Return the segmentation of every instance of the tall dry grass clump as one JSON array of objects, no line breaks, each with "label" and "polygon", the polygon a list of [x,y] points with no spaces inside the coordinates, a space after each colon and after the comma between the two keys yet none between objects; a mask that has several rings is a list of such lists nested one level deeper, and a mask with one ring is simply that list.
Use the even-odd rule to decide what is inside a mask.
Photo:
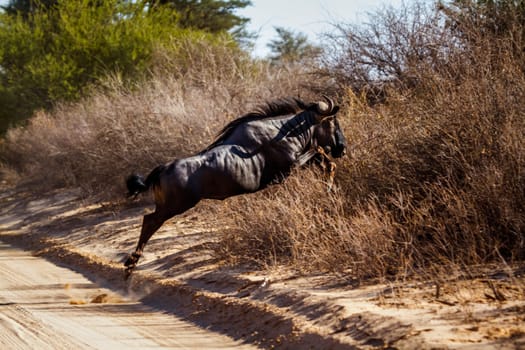
[{"label": "tall dry grass clump", "polygon": [[[291,264],[301,270],[345,271],[357,277],[380,277],[396,275],[411,275],[425,271],[447,271],[453,266],[463,269],[482,263],[521,263],[525,257],[525,67],[515,39],[475,30],[479,23],[470,23],[461,17],[462,33],[452,33],[444,21],[435,20],[432,36],[422,40],[425,50],[417,51],[395,46],[396,41],[380,46],[382,42],[364,41],[372,53],[392,52],[399,67],[398,75],[373,81],[374,71],[359,81],[352,80],[342,98],[344,105],[341,122],[350,146],[350,154],[338,167],[336,192],[328,194],[312,173],[302,172],[287,180],[284,185],[230,204],[234,221],[223,242],[222,255],[236,261],[250,261],[264,266],[269,263]],[[387,30],[395,31],[390,38],[402,35],[421,37],[421,31],[399,33],[399,23],[389,12]],[[354,55],[342,55],[334,68],[337,73],[345,68],[345,61]],[[349,69],[373,69],[351,61]],[[429,39],[438,37],[443,40],[428,48]],[[381,99],[371,98],[370,91],[380,91]],[[363,42],[352,43],[361,49]],[[406,40],[415,46],[418,40]],[[377,65],[385,61],[377,57]],[[412,29],[421,27],[407,25]]]},{"label": "tall dry grass clump", "polygon": [[37,112],[27,126],[9,130],[2,147],[1,158],[4,169],[15,169],[21,180],[48,189],[66,186],[82,188],[87,195],[102,195],[104,199],[119,197],[125,192],[123,179],[133,171],[146,173],[157,165],[198,151],[208,145],[223,125],[264,101],[275,97],[304,95],[307,91],[302,85],[310,79],[296,68],[291,69],[272,67],[265,63],[252,60],[248,55],[228,43],[212,44],[204,41],[177,41],[171,50],[159,49],[155,53],[151,77],[138,82],[134,88],[126,88],[118,76],[108,77],[103,85],[94,88],[89,96],[77,103],[57,105],[51,112]]},{"label": "tall dry grass clump", "polygon": [[323,271],[344,271],[358,277],[368,277],[386,274],[394,265],[392,259],[396,254],[396,246],[393,235],[395,222],[390,215],[383,215],[377,203],[369,202],[354,210],[351,219],[347,209],[348,199],[340,186],[329,192],[328,185],[322,173],[316,169],[297,170],[281,185],[272,187],[260,193],[228,200],[226,207],[226,215],[231,221],[223,232],[217,254],[231,264],[246,264],[265,268],[270,266],[283,265],[289,266],[303,273]]}]

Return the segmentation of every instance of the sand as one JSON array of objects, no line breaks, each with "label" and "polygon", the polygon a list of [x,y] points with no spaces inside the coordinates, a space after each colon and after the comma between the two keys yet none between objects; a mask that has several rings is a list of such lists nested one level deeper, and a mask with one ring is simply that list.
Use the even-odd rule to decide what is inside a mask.
[{"label": "sand", "polygon": [[353,280],[350,274],[307,276],[300,277],[292,271],[279,269],[260,271],[222,266],[213,253],[221,223],[205,220],[198,208],[169,221],[153,236],[137,269],[128,280],[124,280],[122,262],[135,245],[140,230],[141,216],[152,209],[146,205],[115,205],[80,200],[74,192],[35,195],[19,189],[7,189],[0,194],[0,344],[12,348],[74,348],[119,349],[125,347],[211,349],[223,348],[356,349],[396,348],[407,349],[455,348],[460,349],[525,349],[525,279],[519,267],[487,266],[476,268],[469,278],[451,275],[437,281],[408,281],[365,283]]},{"label": "sand", "polygon": [[201,328],[184,320],[125,297],[106,288],[101,287],[81,274],[64,267],[60,267],[7,244],[0,244],[0,348],[5,349],[158,349],[162,348],[177,349],[201,349],[205,348],[244,349],[256,348],[234,341],[228,337]]}]

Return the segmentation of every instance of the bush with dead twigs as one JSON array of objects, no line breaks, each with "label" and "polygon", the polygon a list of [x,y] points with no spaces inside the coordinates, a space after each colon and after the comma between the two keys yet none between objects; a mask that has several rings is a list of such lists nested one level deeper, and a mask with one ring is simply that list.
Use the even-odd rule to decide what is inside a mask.
[{"label": "bush with dead twigs", "polygon": [[[487,31],[466,42],[432,13],[432,17],[406,16],[406,9],[398,16],[392,11],[376,27],[381,33],[346,32],[333,43],[337,48],[344,48],[338,40],[348,40],[352,56],[346,51],[339,51],[340,56],[330,58],[337,63],[329,74],[343,79],[340,83],[347,88],[343,101],[342,125],[350,145],[350,154],[338,167],[336,192],[328,194],[311,179],[315,174],[298,174],[280,187],[233,207],[236,227],[224,240],[226,251],[235,257],[266,264],[270,262],[291,263],[300,269],[338,271],[349,271],[357,277],[401,275],[448,269],[489,262],[520,263],[525,257],[525,77],[513,37],[499,34],[497,40]],[[382,85],[383,103],[370,105],[369,84],[392,82]]]}]

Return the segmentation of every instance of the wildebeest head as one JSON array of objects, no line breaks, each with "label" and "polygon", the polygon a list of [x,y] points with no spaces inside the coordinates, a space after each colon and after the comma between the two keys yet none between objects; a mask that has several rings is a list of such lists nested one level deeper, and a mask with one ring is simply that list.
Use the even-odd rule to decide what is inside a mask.
[{"label": "wildebeest head", "polygon": [[316,106],[316,116],[317,124],[315,127],[313,137],[317,145],[322,147],[326,153],[330,153],[333,157],[338,158],[343,156],[346,152],[347,143],[336,116],[336,113],[339,111],[339,107],[334,105],[333,101],[329,97],[323,96],[326,102],[322,101],[318,102]]}]

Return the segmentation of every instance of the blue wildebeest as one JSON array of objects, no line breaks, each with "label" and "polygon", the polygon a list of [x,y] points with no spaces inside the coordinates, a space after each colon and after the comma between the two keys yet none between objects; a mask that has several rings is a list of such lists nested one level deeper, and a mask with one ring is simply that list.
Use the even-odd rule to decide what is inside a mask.
[{"label": "blue wildebeest", "polygon": [[196,155],[156,167],[145,179],[138,175],[131,175],[127,180],[129,195],[136,195],[152,187],[156,206],[154,212],[144,216],[141,232],[136,250],[129,256],[125,263],[127,276],[136,265],[147,242],[166,220],[193,207],[202,199],[224,199],[231,196],[257,191],[272,183],[278,182],[288,175],[293,167],[303,165],[316,157],[321,159],[321,164],[328,163],[332,182],[335,166],[327,154],[338,158],[345,154],[346,141],[336,117],[339,107],[334,105],[331,99],[324,96],[324,101],[309,104],[297,99],[283,99],[272,102],[227,124],[213,143]]}]

